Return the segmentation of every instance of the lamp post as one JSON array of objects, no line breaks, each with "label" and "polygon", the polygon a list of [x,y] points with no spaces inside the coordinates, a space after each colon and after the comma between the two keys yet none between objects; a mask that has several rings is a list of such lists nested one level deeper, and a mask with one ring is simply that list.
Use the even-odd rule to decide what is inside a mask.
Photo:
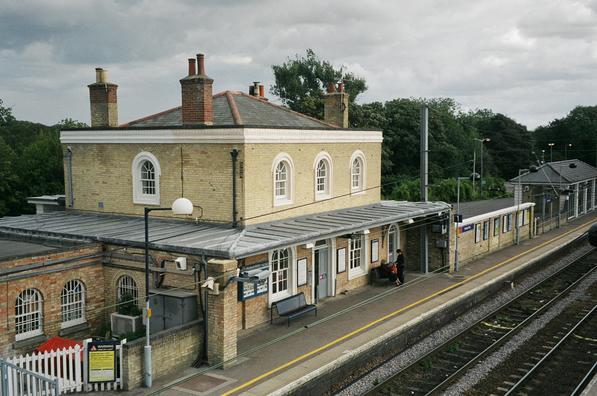
[{"label": "lamp post", "polygon": [[565,158],[567,161],[567,155],[568,149],[571,149],[572,148],[572,144],[570,143],[564,145],[565,151]]},{"label": "lamp post", "polygon": [[[483,143],[488,142],[492,141],[491,140],[490,138],[481,138],[483,139],[474,138],[475,141],[477,141],[481,143],[480,159],[480,176],[479,181],[480,179],[480,186],[479,188],[481,195],[483,186],[482,181],[483,183],[482,177],[483,179]],[[473,174],[475,173],[475,169],[473,167]],[[474,186],[474,178],[473,180],[473,188]]]},{"label": "lamp post", "polygon": [[516,218],[516,245],[520,245],[520,223],[519,219],[520,215],[520,206],[522,202],[523,196],[521,181],[521,177],[523,172],[527,172],[536,173],[538,170],[536,166],[531,166],[527,169],[519,169],[518,176],[518,198],[516,203],[517,207]]},{"label": "lamp post", "polygon": [[550,149],[550,162],[553,162],[553,148],[555,144],[556,143],[548,143],[548,145]]},{"label": "lamp post", "polygon": [[167,208],[144,208],[144,216],[145,238],[144,242],[145,266],[145,289],[146,311],[146,344],[144,347],[144,383],[147,388],[152,387],[152,353],[150,341],[150,321],[151,315],[149,289],[150,280],[149,261],[149,213],[153,211],[171,211],[176,215],[190,215],[193,211],[193,205],[191,201],[185,198],[178,198],[173,202],[171,207]]},{"label": "lamp post", "polygon": [[459,232],[459,225],[462,220],[460,212],[460,184],[461,180],[471,180],[474,184],[475,179],[479,179],[479,174],[473,173],[468,177],[457,177],[457,206],[455,218],[455,254],[454,271],[458,273],[459,267],[459,252],[458,248]]},{"label": "lamp post", "polygon": [[545,163],[545,150],[543,149],[541,150],[542,154],[542,158],[541,162],[542,164]]}]

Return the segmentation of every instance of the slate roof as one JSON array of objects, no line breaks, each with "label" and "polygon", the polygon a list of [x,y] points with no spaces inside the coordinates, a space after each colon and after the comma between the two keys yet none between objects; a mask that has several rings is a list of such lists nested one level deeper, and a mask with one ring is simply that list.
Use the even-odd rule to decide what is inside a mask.
[{"label": "slate roof", "polygon": [[[222,127],[236,125],[269,127],[338,129],[335,126],[272,103],[264,99],[236,91],[225,91],[213,96],[213,125]],[[181,106],[123,124],[121,127],[177,127],[182,126]]]},{"label": "slate roof", "polygon": [[[483,200],[464,202],[460,202],[460,214],[462,214],[464,219],[469,218],[503,209],[510,207],[515,206],[514,199],[512,198],[502,198],[498,199]],[[453,203],[454,212],[456,212],[457,203]]]},{"label": "slate roof", "polygon": [[[265,252],[272,249],[350,233],[382,225],[424,216],[444,214],[449,211],[449,204],[442,202],[411,202],[383,201],[376,204],[309,215],[249,226],[243,229],[232,228],[228,225],[222,225],[152,218],[150,224],[150,248],[176,252],[228,258],[241,258]],[[72,212],[54,212],[47,214],[0,218],[0,231],[15,235],[34,235],[39,236],[78,239],[142,247],[144,242],[144,222],[142,217],[134,217]]]},{"label": "slate roof", "polygon": [[[538,167],[538,172],[533,173],[529,172],[521,175],[521,184],[558,184],[562,183],[567,184],[580,182],[590,180],[597,178],[597,168],[577,159],[572,159],[563,161],[549,162],[545,163]],[[518,183],[518,176],[509,181],[513,183]],[[569,168],[572,163],[576,164],[576,168]]]}]

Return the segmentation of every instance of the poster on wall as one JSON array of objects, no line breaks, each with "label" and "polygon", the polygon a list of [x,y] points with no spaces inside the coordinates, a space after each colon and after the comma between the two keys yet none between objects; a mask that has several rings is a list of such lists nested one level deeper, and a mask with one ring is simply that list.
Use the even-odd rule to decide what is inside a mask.
[{"label": "poster on wall", "polygon": [[379,243],[378,239],[376,239],[371,241],[371,262],[377,262],[379,259]]},{"label": "poster on wall", "polygon": [[297,261],[297,286],[302,286],[307,284],[307,260],[306,258],[302,258]]},{"label": "poster on wall", "polygon": [[87,344],[88,362],[88,382],[93,383],[112,382],[116,381],[116,346],[120,343],[117,341],[94,341]]},{"label": "poster on wall", "polygon": [[342,273],[346,271],[346,248],[341,248],[337,249],[337,273]]}]

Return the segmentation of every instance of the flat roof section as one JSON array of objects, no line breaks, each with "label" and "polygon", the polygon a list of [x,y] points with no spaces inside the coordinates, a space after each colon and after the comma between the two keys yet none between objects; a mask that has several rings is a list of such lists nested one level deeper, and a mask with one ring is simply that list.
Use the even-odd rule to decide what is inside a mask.
[{"label": "flat roof section", "polygon": [[40,243],[32,242],[18,241],[10,239],[4,239],[0,238],[0,261],[3,260],[14,257],[18,257],[37,254],[51,251],[59,249],[57,247]]},{"label": "flat roof section", "polygon": [[[464,219],[477,216],[496,211],[510,207],[515,206],[514,198],[510,197],[511,198],[505,198],[485,200],[472,201],[464,202],[460,202],[460,214],[462,214]],[[452,203],[455,212],[457,207],[456,203]]]},{"label": "flat roof section", "polygon": [[[188,221],[168,219],[151,218],[149,227],[150,237],[150,247],[154,249],[191,254],[204,254],[208,256],[228,258],[242,258],[279,248],[350,233],[387,224],[425,216],[439,216],[449,211],[449,204],[442,202],[416,202],[382,201],[375,204],[308,215],[271,222],[247,226],[245,229],[233,228],[228,224],[196,223]],[[10,234],[40,236],[86,240],[94,240],[107,243],[144,247],[144,221],[142,217],[71,212],[55,212],[53,213],[0,218],[0,231]]]}]

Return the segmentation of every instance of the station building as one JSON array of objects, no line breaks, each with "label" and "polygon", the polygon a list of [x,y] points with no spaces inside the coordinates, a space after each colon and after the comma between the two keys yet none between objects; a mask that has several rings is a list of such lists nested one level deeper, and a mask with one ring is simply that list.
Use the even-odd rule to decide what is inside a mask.
[{"label": "station building", "polygon": [[577,159],[572,159],[561,161],[547,162],[541,165],[533,172],[528,171],[510,180],[516,196],[522,195],[523,202],[535,202],[535,215],[538,231],[545,231],[597,209],[597,168]]},{"label": "station building", "polygon": [[[456,238],[458,238],[458,252],[459,264],[462,265],[503,248],[533,237],[534,233],[534,212],[535,202],[524,202],[519,205],[511,198],[463,202],[459,204],[462,222],[453,224],[454,236],[451,240],[452,264],[454,264],[456,251]],[[457,205],[453,203],[453,208],[456,213]]]},{"label": "station building", "polygon": [[[325,97],[324,120],[314,119],[269,102],[259,84],[252,85],[249,94],[233,91],[212,94],[213,80],[206,75],[203,55],[189,59],[187,76],[181,79],[181,106],[123,124],[118,124],[117,85],[108,81],[106,70],[96,68],[96,82],[90,85],[91,128],[61,130],[65,169],[65,210],[34,215],[0,219],[0,231],[5,237],[44,241],[68,241],[99,249],[101,274],[90,278],[67,270],[60,281],[78,280],[86,291],[78,294],[87,302],[95,298],[90,288],[103,288],[102,309],[93,309],[93,315],[105,323],[124,296],[131,296],[144,306],[144,208],[169,207],[176,198],[186,197],[196,205],[193,217],[174,216],[170,211],[152,212],[149,228],[152,304],[161,304],[153,298],[196,299],[199,313],[189,316],[187,324],[200,317],[202,299],[207,298],[207,353],[211,364],[235,357],[238,332],[269,321],[271,305],[278,300],[303,292],[309,303],[316,303],[367,283],[370,271],[384,260],[393,261],[396,248],[405,249],[408,270],[419,270],[418,247],[421,224],[429,235],[429,266],[441,267],[440,250],[448,246],[450,205],[442,202],[401,202],[380,200],[382,131],[348,128],[348,96],[342,84],[329,83]],[[59,308],[61,282],[43,282],[17,285],[2,272],[1,282],[15,291],[38,296],[28,332],[42,338],[56,333],[45,321]],[[183,325],[165,310],[151,325],[157,332]],[[9,315],[4,329],[16,328],[15,297],[11,294],[3,304]],[[257,283],[236,281],[237,274],[255,270],[269,275]],[[211,276],[217,284],[207,297],[203,297],[199,285]],[[16,331],[2,342],[17,350],[16,340],[29,337]],[[90,322],[89,335],[102,326]],[[198,343],[202,342],[197,333],[189,333]],[[0,261],[1,271],[11,264]],[[162,358],[157,348],[154,359]]]}]

